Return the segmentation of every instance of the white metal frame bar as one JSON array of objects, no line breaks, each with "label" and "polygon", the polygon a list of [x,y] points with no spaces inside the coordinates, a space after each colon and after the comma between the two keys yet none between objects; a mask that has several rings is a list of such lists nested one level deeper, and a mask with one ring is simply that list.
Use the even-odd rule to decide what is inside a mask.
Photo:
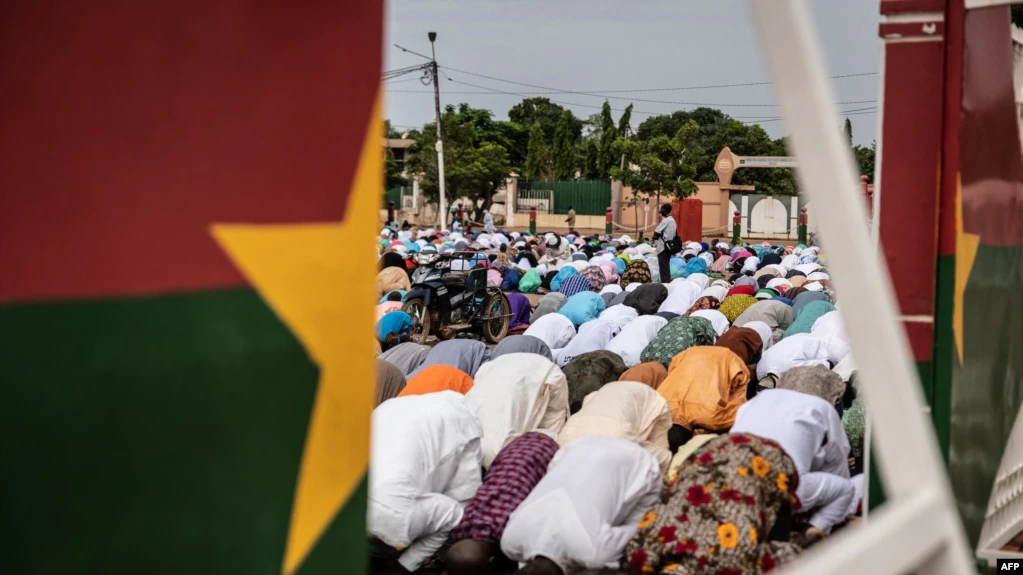
[{"label": "white metal frame bar", "polygon": [[835,537],[792,566],[788,572],[809,575],[825,573],[893,575],[907,571],[946,575],[974,573],[973,563],[931,427],[922,410],[925,403],[910,360],[911,355],[898,316],[886,267],[872,244],[866,224],[867,216],[847,147],[833,125],[837,112],[812,20],[804,0],[749,1],[796,157],[801,161],[797,176],[816,209],[820,232],[829,247],[829,271],[843,297],[843,315],[862,380],[866,404],[873,422],[872,438],[883,465],[881,471],[889,502],[866,525]]}]

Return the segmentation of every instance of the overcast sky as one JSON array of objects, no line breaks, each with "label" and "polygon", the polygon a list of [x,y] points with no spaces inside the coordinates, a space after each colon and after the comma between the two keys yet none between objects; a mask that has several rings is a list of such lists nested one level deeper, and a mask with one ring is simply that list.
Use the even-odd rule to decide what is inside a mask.
[{"label": "overcast sky", "polygon": [[[392,47],[395,43],[429,56],[428,31],[437,31],[437,58],[449,79],[441,77],[441,105],[464,103],[492,110],[498,119],[506,119],[508,109],[527,95],[508,95],[491,92],[547,92],[551,91],[458,72],[452,69],[558,90],[606,93],[614,110],[634,102],[633,129],[648,116],[707,104],[743,121],[760,123],[774,138],[785,135],[783,121],[764,121],[779,116],[774,97],[772,85],[661,91],[607,93],[611,91],[692,87],[770,81],[745,0],[421,0],[390,0],[387,5],[384,57],[385,71],[420,64],[425,60]],[[879,53],[877,0],[810,0],[830,75],[873,74],[832,80],[841,110],[861,112],[850,114],[856,144],[868,145],[876,137]],[[432,87],[420,84],[417,73],[386,82],[386,115],[399,130],[420,126],[434,117]],[[558,93],[541,95],[564,104],[581,118],[600,110],[604,96]],[[838,116],[834,125],[840,126],[846,116]]]}]

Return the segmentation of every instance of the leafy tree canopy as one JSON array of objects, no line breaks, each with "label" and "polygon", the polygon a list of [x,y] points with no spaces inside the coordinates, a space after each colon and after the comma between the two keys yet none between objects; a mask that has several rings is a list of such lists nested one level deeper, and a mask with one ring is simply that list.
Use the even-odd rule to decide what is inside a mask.
[{"label": "leafy tree canopy", "polygon": [[695,192],[697,188],[694,179],[697,173],[696,168],[687,156],[694,150],[694,143],[699,133],[699,125],[694,121],[690,120],[671,137],[659,135],[648,140],[630,139],[619,139],[615,146],[615,152],[624,155],[626,165],[624,169],[617,167],[611,169],[611,177],[620,180],[635,191],[648,195],[656,194],[684,198]]},{"label": "leafy tree canopy", "polygon": [[[446,201],[452,202],[461,197],[469,197],[475,205],[470,207],[473,218],[478,220],[483,209],[489,209],[493,202],[493,195],[512,170],[507,149],[499,141],[508,134],[492,118],[492,113],[487,110],[475,109],[463,103],[457,107],[448,105],[442,115],[442,127],[444,146]],[[437,202],[439,198],[436,145],[436,123],[430,123],[414,135],[418,143],[408,161],[411,171],[424,174],[420,189],[429,201]]]},{"label": "leafy tree canopy", "polygon": [[544,140],[544,134],[540,123],[536,122],[532,126],[529,133],[529,137],[526,160],[523,171],[523,176],[527,179],[546,179],[547,174],[548,154],[548,150]]},{"label": "leafy tree canopy", "polygon": [[540,124],[544,134],[545,143],[552,147],[557,124],[566,111],[569,115],[569,131],[572,143],[577,142],[580,138],[584,122],[577,118],[568,110],[557,104],[551,102],[548,98],[537,97],[524,99],[509,110],[508,117],[512,122],[524,127],[526,131],[536,123]]}]

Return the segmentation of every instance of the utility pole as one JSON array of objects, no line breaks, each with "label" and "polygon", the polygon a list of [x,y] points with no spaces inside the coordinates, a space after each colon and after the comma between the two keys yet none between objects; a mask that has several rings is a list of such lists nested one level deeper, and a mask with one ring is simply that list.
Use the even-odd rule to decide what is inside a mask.
[{"label": "utility pole", "polygon": [[438,157],[438,174],[439,196],[440,226],[441,231],[447,230],[447,213],[446,204],[443,151],[441,121],[441,111],[439,95],[439,76],[438,65],[435,56],[435,41],[437,36],[436,32],[428,32],[428,37],[431,43],[431,65],[433,80],[435,103],[437,141],[435,146]]}]

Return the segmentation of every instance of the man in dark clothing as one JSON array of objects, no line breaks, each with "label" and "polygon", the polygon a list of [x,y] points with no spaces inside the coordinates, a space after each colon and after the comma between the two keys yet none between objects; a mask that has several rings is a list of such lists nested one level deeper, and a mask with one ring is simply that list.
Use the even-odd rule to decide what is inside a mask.
[{"label": "man in dark clothing", "polygon": [[672,209],[671,204],[665,204],[661,205],[660,212],[663,218],[656,228],[653,238],[655,242],[658,261],[659,275],[659,281],[663,283],[670,283],[671,279],[670,268],[670,260],[672,253],[667,244],[677,237],[677,225],[671,214]]}]

